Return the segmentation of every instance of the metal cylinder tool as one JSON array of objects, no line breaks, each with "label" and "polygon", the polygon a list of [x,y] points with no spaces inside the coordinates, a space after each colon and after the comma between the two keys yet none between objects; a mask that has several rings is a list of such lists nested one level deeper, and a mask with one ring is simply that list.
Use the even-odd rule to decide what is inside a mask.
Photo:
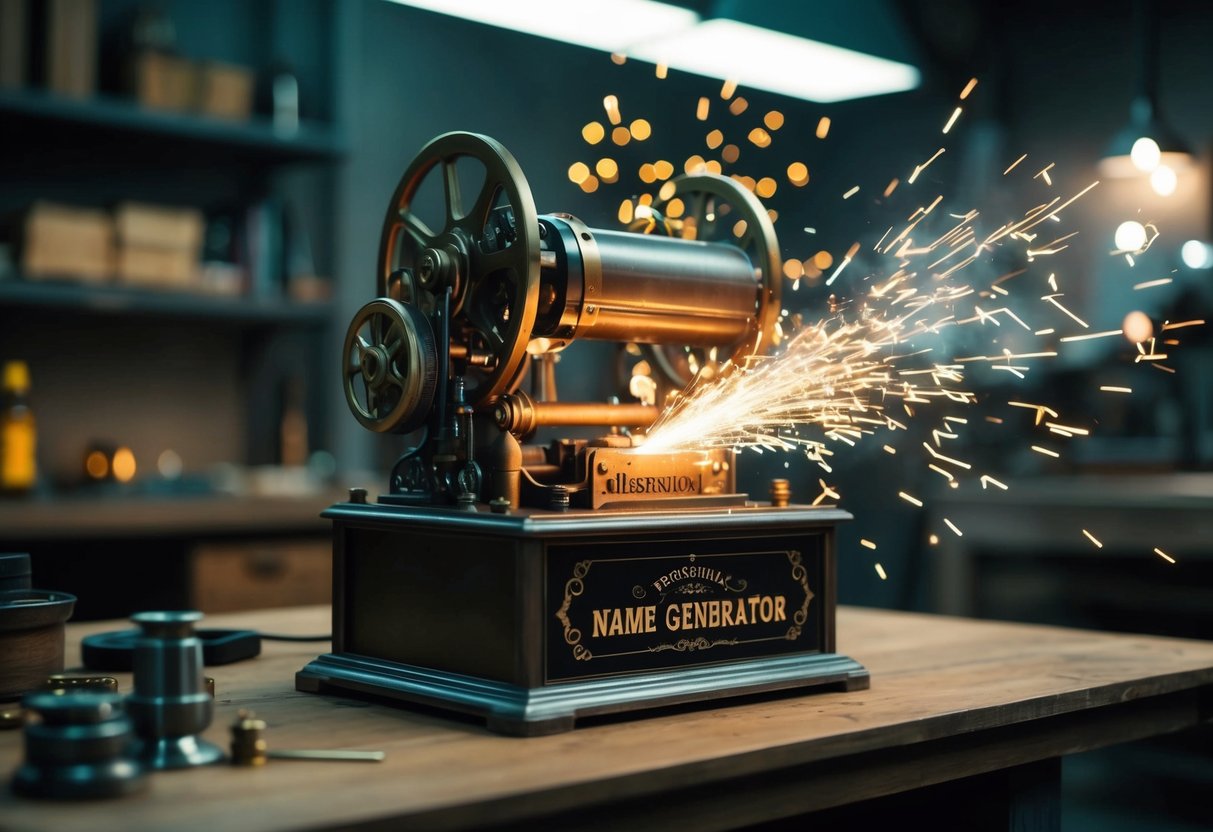
[{"label": "metal cylinder tool", "polygon": [[127,698],[127,706],[137,734],[136,756],[151,769],[172,769],[209,764],[223,759],[224,754],[220,747],[197,736],[212,722],[213,700],[206,688],[203,672],[202,643],[194,631],[194,624],[204,617],[197,611],[138,612],[131,620],[142,629],[135,644],[134,663],[134,692]]},{"label": "metal cylinder tool", "polygon": [[13,777],[13,788],[18,794],[39,798],[62,799],[115,797],[135,792],[145,785],[144,767],[125,755],[132,738],[132,723],[123,711],[121,697],[111,693],[78,692],[65,694],[42,692],[27,696],[22,704],[38,717],[27,722],[24,730],[25,760]]}]

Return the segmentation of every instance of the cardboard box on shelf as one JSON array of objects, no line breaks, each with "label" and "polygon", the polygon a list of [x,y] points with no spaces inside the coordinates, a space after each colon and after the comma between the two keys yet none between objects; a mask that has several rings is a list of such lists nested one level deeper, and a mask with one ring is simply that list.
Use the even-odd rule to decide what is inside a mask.
[{"label": "cardboard box on shelf", "polygon": [[106,281],[113,272],[114,248],[113,220],[106,211],[65,206],[47,202],[38,202],[28,211],[24,222],[21,265],[25,278],[32,279],[65,277],[96,282]]},{"label": "cardboard box on shelf", "polygon": [[183,111],[192,109],[196,96],[196,74],[194,65],[189,61],[178,56],[152,51],[138,53],[133,59],[132,68],[135,98],[141,105],[150,108]]},{"label": "cardboard box on shelf", "polygon": [[27,0],[0,0],[0,88],[18,88],[27,84],[27,72],[29,24]]},{"label": "cardboard box on shelf", "polygon": [[47,87],[54,92],[79,98],[92,96],[96,90],[98,36],[96,0],[49,0],[46,10],[46,55],[45,78]]},{"label": "cardboard box on shelf", "polygon": [[243,67],[209,61],[198,66],[198,83],[196,107],[203,114],[233,120],[248,120],[252,111],[253,89],[254,81],[252,71]]},{"label": "cardboard box on shelf", "polygon": [[324,302],[330,300],[332,295],[331,281],[321,276],[300,274],[291,276],[287,282],[288,297],[293,301],[303,303],[311,303]]},{"label": "cardboard box on shelf", "polygon": [[118,249],[116,274],[119,283],[158,289],[194,289],[198,281],[199,262],[196,255],[188,250],[131,245],[124,245]]},{"label": "cardboard box on shelf", "polygon": [[196,259],[201,249],[205,227],[205,220],[201,211],[193,208],[170,207],[131,202],[117,204],[114,210],[114,222],[118,240],[124,246],[134,246],[181,250],[186,251]]}]

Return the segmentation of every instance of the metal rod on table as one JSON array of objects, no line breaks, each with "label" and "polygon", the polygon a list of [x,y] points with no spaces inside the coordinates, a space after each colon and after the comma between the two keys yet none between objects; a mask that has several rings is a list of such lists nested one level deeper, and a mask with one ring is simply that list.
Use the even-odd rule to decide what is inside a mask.
[{"label": "metal rod on table", "polygon": [[383,761],[387,755],[382,751],[342,750],[284,750],[269,750],[266,755],[272,759],[320,760],[333,761],[355,761],[378,762]]}]

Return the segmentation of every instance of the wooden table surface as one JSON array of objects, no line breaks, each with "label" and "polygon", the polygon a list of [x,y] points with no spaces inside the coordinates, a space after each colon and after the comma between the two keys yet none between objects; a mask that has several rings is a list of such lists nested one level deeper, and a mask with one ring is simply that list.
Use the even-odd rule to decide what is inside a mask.
[{"label": "wooden table surface", "polygon": [[[1213,717],[1213,643],[1101,633],[843,607],[838,614],[839,650],[869,667],[871,690],[769,699],[581,727],[563,735],[526,739],[495,736],[475,723],[363,701],[295,692],[292,675],[327,645],[266,642],[259,659],[207,670],[217,681],[216,719],[205,735],[226,746],[228,726],[240,708],[252,708],[268,722],[269,747],[379,749],[388,752],[383,763],[271,761],[264,769],[217,767],[154,774],[146,793],[123,799],[80,803],[38,802],[0,793],[0,828],[7,830],[230,830],[373,827],[450,828],[512,822],[550,829],[579,810],[579,828],[625,824],[632,830],[695,823],[696,829],[719,829],[849,803],[1196,725]],[[234,626],[293,633],[327,632],[327,606],[209,617],[204,626]],[[0,732],[0,773],[12,772],[22,756],[20,731]],[[68,667],[77,661],[81,635],[125,624],[70,625],[68,632]],[[121,690],[130,691],[130,676],[122,674]]]}]

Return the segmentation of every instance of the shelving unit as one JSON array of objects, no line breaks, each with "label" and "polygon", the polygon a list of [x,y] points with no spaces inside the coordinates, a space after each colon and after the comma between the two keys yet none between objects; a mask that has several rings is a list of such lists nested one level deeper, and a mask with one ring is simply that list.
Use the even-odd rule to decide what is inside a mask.
[{"label": "shelving unit", "polygon": [[0,282],[0,309],[55,310],[103,316],[149,317],[162,320],[204,320],[216,323],[238,325],[320,326],[328,323],[332,315],[332,303],[325,301],[305,303],[272,298],[208,295],[189,292],[158,291],[102,284],[95,285],[66,281],[31,281],[18,278]]},{"label": "shelving unit", "polygon": [[128,99],[100,95],[87,99],[73,99],[36,89],[0,90],[0,117],[31,135],[68,131],[75,143],[110,134],[176,143],[205,144],[226,152],[235,151],[258,155],[276,164],[334,161],[344,154],[344,146],[333,128],[316,122],[302,123],[298,129],[287,132],[278,131],[265,119],[237,122],[187,113],[147,109]]},{"label": "shelving unit", "polygon": [[[279,462],[287,408],[303,411],[311,451],[332,449],[329,389],[338,379],[329,344],[337,325],[333,301],[295,302],[278,280],[277,267],[259,272],[238,296],[71,279],[29,279],[21,273],[20,248],[11,249],[15,271],[0,279],[0,361],[16,357],[30,363],[42,482],[37,498],[0,501],[0,551],[30,551],[43,565],[48,586],[81,595],[81,610],[90,615],[124,615],[133,606],[191,604],[191,569],[235,557],[247,545],[251,561],[262,562],[261,549],[290,540],[290,558],[327,563],[328,529],[318,514],[332,496],[241,499],[218,495],[171,493],[171,482],[156,481],[156,459],[166,449],[181,456],[187,477],[222,464],[258,466]],[[233,235],[252,234],[252,208],[270,200],[306,231],[316,274],[334,276],[337,262],[333,200],[336,165],[347,152],[331,79],[340,63],[338,30],[345,8],[328,0],[206,0],[168,0],[160,6],[176,25],[178,52],[192,61],[212,60],[245,67],[261,77],[285,62],[299,79],[299,128],[284,132],[262,114],[240,122],[197,113],[146,108],[114,87],[125,57],[105,45],[146,5],[140,0],[97,0],[99,90],[87,98],[71,98],[36,87],[0,90],[0,117],[8,152],[0,155],[0,222],[19,230],[24,210],[37,201],[105,209],[125,201],[190,208],[228,217]],[[120,495],[73,489],[85,448],[97,440],[130,446],[138,459],[137,488]]]}]

